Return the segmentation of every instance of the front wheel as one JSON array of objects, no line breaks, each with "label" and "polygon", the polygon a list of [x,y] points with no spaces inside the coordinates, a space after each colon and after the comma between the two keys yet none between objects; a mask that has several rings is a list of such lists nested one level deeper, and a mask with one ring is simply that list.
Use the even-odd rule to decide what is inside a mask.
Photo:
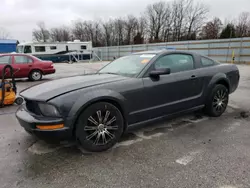
[{"label": "front wheel", "polygon": [[32,81],[38,81],[42,79],[42,72],[39,70],[34,70],[32,71],[31,71],[29,75],[29,79]]},{"label": "front wheel", "polygon": [[124,122],[123,117],[119,109],[115,106],[109,103],[105,102],[98,102],[90,106],[80,115],[76,124],[76,137],[77,139],[85,150],[95,152],[99,152],[107,150],[116,144],[120,138],[123,132],[124,128]]},{"label": "front wheel", "polygon": [[21,97],[17,97],[15,100],[15,104],[20,105],[24,102],[24,99]]},{"label": "front wheel", "polygon": [[229,98],[229,92],[227,88],[223,85],[219,84],[215,86],[212,91],[211,94],[208,99],[205,110],[206,110],[207,114],[213,117],[218,117],[222,115],[225,111],[227,107]]}]

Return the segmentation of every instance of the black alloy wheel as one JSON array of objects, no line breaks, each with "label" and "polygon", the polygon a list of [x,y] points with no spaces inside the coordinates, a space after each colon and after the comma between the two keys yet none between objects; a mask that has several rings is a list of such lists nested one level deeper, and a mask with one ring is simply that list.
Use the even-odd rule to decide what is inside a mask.
[{"label": "black alloy wheel", "polygon": [[109,103],[103,102],[98,102],[88,107],[80,116],[77,122],[76,127],[76,136],[78,140],[84,149],[94,152],[98,152],[107,150],[116,144],[120,138],[123,132],[124,126],[124,122],[123,117],[119,109],[115,106]]},{"label": "black alloy wheel", "polygon": [[207,111],[210,116],[217,117],[221,116],[225,111],[227,107],[229,99],[229,95],[228,90],[224,85],[218,84],[220,85],[216,85],[212,91],[211,95],[209,99],[206,107],[207,109]]}]

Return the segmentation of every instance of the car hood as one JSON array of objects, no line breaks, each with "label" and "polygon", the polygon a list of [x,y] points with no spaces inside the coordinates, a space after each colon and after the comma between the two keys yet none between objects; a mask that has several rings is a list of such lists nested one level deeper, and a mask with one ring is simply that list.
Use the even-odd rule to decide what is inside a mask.
[{"label": "car hood", "polygon": [[121,76],[117,75],[105,74],[94,74],[92,75],[74,76],[72,77],[64,78],[51,81],[36,85],[21,91],[20,96],[30,100],[42,101],[46,101],[56,97],[63,94],[73,91],[89,87],[107,83],[114,82],[126,79],[128,78]]}]

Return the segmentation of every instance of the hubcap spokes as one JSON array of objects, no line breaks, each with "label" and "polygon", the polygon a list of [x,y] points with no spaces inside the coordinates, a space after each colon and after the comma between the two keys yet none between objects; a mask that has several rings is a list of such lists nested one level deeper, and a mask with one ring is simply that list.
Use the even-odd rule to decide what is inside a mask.
[{"label": "hubcap spokes", "polygon": [[227,94],[227,92],[223,90],[219,90],[214,97],[213,102],[213,108],[218,112],[219,112],[225,109],[227,104],[228,99]]},{"label": "hubcap spokes", "polygon": [[88,122],[86,126],[85,125],[84,130],[87,134],[86,140],[90,140],[96,145],[104,145],[108,143],[111,140],[115,138],[115,134],[114,133],[117,129],[118,131],[118,125],[116,125],[116,116],[112,116],[111,112],[107,110],[105,111],[98,110],[95,114],[94,114],[88,118]]},{"label": "hubcap spokes", "polygon": [[33,79],[39,79],[40,78],[40,74],[38,72],[34,72],[33,75]]}]

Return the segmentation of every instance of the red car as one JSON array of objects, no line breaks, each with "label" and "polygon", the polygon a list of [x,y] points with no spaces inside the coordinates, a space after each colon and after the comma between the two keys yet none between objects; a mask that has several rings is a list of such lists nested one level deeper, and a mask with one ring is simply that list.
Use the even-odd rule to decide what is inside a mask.
[{"label": "red car", "polygon": [[[2,77],[1,73],[4,66],[8,64],[12,66],[14,69],[14,74],[15,78],[24,78],[28,77],[30,80],[35,81],[41,80],[43,75],[46,75],[55,73],[55,69],[53,66],[53,62],[51,61],[44,61],[40,59],[35,57],[35,56],[23,54],[14,53],[12,54],[0,54],[0,78]],[[8,72],[6,76],[8,77]]]}]

